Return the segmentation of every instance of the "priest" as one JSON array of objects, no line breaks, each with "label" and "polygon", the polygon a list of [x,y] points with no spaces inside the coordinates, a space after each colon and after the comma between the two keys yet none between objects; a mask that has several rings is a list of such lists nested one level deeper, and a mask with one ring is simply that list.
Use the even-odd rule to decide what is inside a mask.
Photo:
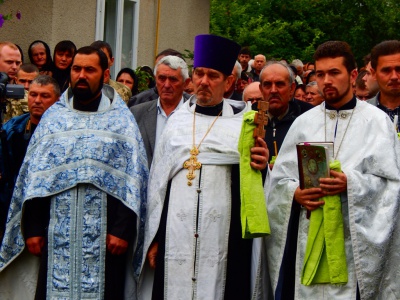
[{"label": "priest", "polygon": [[[239,183],[239,158],[238,145],[244,113],[249,110],[245,102],[233,101],[223,98],[233,79],[231,73],[240,48],[236,43],[221,37],[210,35],[200,35],[195,38],[195,52],[193,76],[195,95],[180,108],[170,119],[156,148],[148,189],[148,217],[146,225],[144,250],[148,250],[147,257],[150,266],[155,267],[155,276],[152,292],[152,299],[250,299],[252,292],[256,293],[257,288],[251,288],[251,264],[253,239],[242,239],[241,202]],[[251,149],[251,167],[259,170],[266,167],[269,154],[265,142],[259,137],[256,146]],[[145,282],[140,282],[140,298],[145,299]],[[260,178],[259,185],[262,194],[262,183]],[[262,226],[269,225],[264,222]]]},{"label": "priest", "polygon": [[[357,75],[355,60],[349,45],[340,41],[329,41],[319,46],[314,55],[318,88],[324,94],[325,102],[297,118],[287,134],[271,175],[271,185],[267,199],[269,216],[271,224],[271,235],[267,242],[268,263],[275,299],[400,299],[400,291],[398,266],[400,233],[398,217],[400,185],[400,145],[390,120],[382,111],[354,97],[351,86]],[[321,178],[319,188],[303,189],[299,188],[299,181],[296,145],[301,142],[324,142],[334,142],[333,159],[341,164],[341,170],[330,170],[330,178]],[[296,257],[292,260],[288,255],[294,247],[298,247]],[[322,216],[322,223],[314,222]],[[293,266],[288,265],[287,261],[293,261]],[[311,218],[307,217],[311,210]]]}]

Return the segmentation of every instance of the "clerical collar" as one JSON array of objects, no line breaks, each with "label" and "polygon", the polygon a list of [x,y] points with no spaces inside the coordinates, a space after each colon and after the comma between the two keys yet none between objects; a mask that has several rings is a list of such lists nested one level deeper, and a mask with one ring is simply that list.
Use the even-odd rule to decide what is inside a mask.
[{"label": "clerical collar", "polygon": [[325,108],[329,110],[336,110],[338,111],[343,110],[347,110],[354,109],[356,106],[357,100],[355,96],[353,96],[353,98],[348,102],[339,108],[337,109],[333,107],[330,105],[325,101]]},{"label": "clerical collar", "polygon": [[97,111],[102,97],[102,93],[100,93],[99,96],[94,99],[94,100],[87,104],[84,104],[78,101],[77,102],[74,96],[73,103],[73,108],[80,111],[91,112],[95,112]]},{"label": "clerical collar", "polygon": [[195,112],[206,115],[212,116],[216,116],[220,114],[223,108],[223,101],[220,102],[220,103],[214,106],[201,106],[197,104],[196,103]]}]

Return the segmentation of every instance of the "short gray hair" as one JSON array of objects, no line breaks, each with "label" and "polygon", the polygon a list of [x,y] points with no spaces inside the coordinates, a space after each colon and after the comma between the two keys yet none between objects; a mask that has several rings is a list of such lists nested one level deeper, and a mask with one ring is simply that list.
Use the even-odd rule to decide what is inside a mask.
[{"label": "short gray hair", "polygon": [[154,74],[156,77],[158,66],[162,64],[167,66],[175,70],[179,68],[181,69],[181,74],[183,78],[184,82],[188,77],[189,79],[188,67],[185,61],[182,59],[176,56],[168,55],[159,60],[154,69]]},{"label": "short gray hair", "polygon": [[235,61],[235,63],[234,70],[236,67],[236,83],[238,79],[241,78],[241,74],[242,70],[241,64],[237,61]]},{"label": "short gray hair", "polygon": [[323,94],[319,89],[316,81],[311,81],[313,82],[309,82],[306,86],[306,87],[310,87],[317,86],[318,91],[321,96],[323,96]]},{"label": "short gray hair", "polygon": [[287,70],[289,74],[289,84],[291,85],[295,80],[295,76],[292,70],[286,63],[279,61],[269,61],[264,67],[261,71],[259,77],[261,82],[262,75],[265,69],[270,66],[273,65],[277,64],[282,66],[287,69]]},{"label": "short gray hair", "polygon": [[299,59],[294,59],[291,64],[295,66],[295,67],[299,67],[303,68],[304,67],[303,62]]},{"label": "short gray hair", "polygon": [[60,88],[58,82],[52,77],[48,75],[39,75],[32,81],[31,85],[34,84],[41,86],[53,85],[53,90],[58,99],[59,98],[61,94]]}]

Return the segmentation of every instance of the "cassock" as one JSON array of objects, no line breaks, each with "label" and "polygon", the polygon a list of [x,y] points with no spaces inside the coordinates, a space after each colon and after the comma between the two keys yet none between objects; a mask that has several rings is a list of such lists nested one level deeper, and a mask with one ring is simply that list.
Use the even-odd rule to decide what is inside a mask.
[{"label": "cassock", "polygon": [[[148,217],[146,223],[143,263],[146,258],[146,251],[154,240],[159,243],[152,299],[249,299],[257,293],[258,287],[250,286],[252,239],[242,239],[241,234],[240,213],[238,140],[242,124],[243,113],[248,110],[244,102],[225,100],[215,107],[208,108],[196,106],[194,96],[170,118],[157,146],[152,166],[148,190]],[[195,170],[195,177],[189,185],[187,177],[189,170],[183,167],[185,161],[189,159],[193,144],[198,145],[202,139],[197,158],[202,167]],[[146,299],[146,293],[145,272],[143,272],[139,286],[139,298]]]},{"label": "cassock", "polygon": [[[400,237],[398,212],[400,185],[400,145],[389,118],[377,108],[362,101],[356,101],[354,97],[351,102],[356,107],[345,107],[339,111],[326,108],[324,103],[298,117],[289,130],[271,174],[271,186],[267,196],[268,212],[271,228],[271,237],[266,240],[269,271],[275,296],[292,287],[278,284],[284,277],[294,277],[294,299],[356,299],[358,286],[360,299],[400,299],[400,273],[398,269]],[[296,148],[298,142],[334,141],[334,154],[341,163],[342,170],[347,177],[347,192],[340,195],[344,228],[345,248],[348,273],[348,283],[343,285],[319,284],[307,286],[301,284],[300,277],[303,265],[309,226],[305,208],[298,208],[297,224],[293,225],[297,209],[292,209],[298,204],[293,199],[295,191],[299,184]],[[297,247],[292,275],[284,260],[285,246]]]},{"label": "cassock", "polygon": [[[135,214],[137,222],[131,230],[136,234],[135,243],[138,257],[142,258],[143,236],[148,169],[144,145],[135,120],[126,105],[113,89],[105,86],[97,111],[88,113],[73,109],[73,99],[66,91],[60,100],[46,111],[32,138],[16,184],[9,211],[6,232],[0,251],[0,271],[6,270],[0,273],[0,294],[7,298],[13,293],[21,299],[26,299],[34,296],[37,263],[33,255],[20,255],[25,247],[22,217],[28,201],[39,201],[50,198],[50,219],[47,231],[48,264],[47,269],[47,299],[104,299],[107,220],[107,197],[111,196]],[[133,255],[129,255],[128,269],[131,273],[130,279],[139,272],[140,260],[132,260]],[[17,287],[7,286],[9,282],[6,274],[8,270],[14,274],[13,283],[22,283],[20,291]],[[19,257],[27,258],[31,261],[23,264],[17,262]],[[14,271],[19,267],[25,268],[25,272]],[[25,284],[30,295],[23,294]],[[130,284],[131,294],[134,294],[134,284]]]}]

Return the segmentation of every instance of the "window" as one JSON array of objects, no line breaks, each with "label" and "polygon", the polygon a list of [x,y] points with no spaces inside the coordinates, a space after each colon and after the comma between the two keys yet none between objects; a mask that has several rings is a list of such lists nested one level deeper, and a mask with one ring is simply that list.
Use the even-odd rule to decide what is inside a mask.
[{"label": "window", "polygon": [[115,79],[117,74],[121,68],[127,67],[135,69],[137,64],[138,23],[139,9],[139,0],[97,0],[96,36],[95,40],[103,40],[107,42],[111,45],[115,59],[113,67],[111,69],[111,77]]}]

